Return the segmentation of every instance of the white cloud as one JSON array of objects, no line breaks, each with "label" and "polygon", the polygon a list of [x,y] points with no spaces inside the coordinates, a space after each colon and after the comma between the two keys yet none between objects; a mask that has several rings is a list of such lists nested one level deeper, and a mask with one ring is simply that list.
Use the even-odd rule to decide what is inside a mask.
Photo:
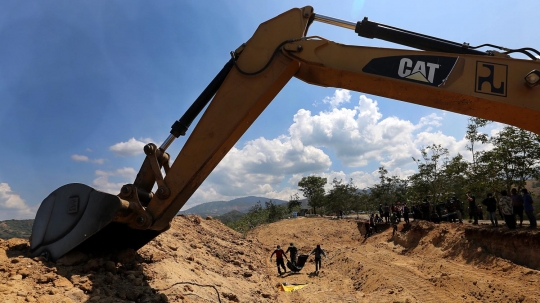
[{"label": "white cloud", "polygon": [[138,140],[134,138],[130,138],[127,142],[120,142],[113,145],[108,148],[115,154],[119,156],[127,157],[139,155],[143,153],[143,149],[146,144],[152,142],[152,140],[148,138],[143,138]]},{"label": "white cloud", "polygon": [[21,198],[19,194],[12,192],[12,191],[8,183],[0,183],[0,220],[15,219],[27,219],[35,217],[35,209],[27,205],[25,201]]},{"label": "white cloud", "polygon": [[393,117],[382,119],[382,115],[379,111],[376,101],[361,95],[357,105],[352,109],[342,108],[324,112],[314,115],[308,110],[299,110],[294,117],[294,122],[289,129],[292,141],[298,141],[305,145],[331,148],[344,165],[351,167],[360,167],[365,166],[372,161],[383,161],[389,166],[396,166],[402,164],[405,159],[410,159],[410,154],[419,153],[413,143],[413,133],[426,125],[435,125],[440,118],[435,115],[427,116],[416,125],[409,121]]},{"label": "white cloud", "polygon": [[88,162],[100,164],[103,164],[105,160],[100,158],[98,159],[91,159],[87,156],[83,155],[73,154],[71,157],[71,159],[77,162]]},{"label": "white cloud", "polygon": [[71,156],[71,159],[78,162],[89,162],[89,158],[87,156],[75,154]]},{"label": "white cloud", "polygon": [[[439,116],[438,116],[434,113],[431,114],[425,117],[422,117],[416,127],[419,129],[424,127],[427,126],[431,126],[438,127],[442,126],[441,120],[442,122],[443,118]],[[425,130],[427,131],[431,131],[433,127],[429,127]]]},{"label": "white cloud", "polygon": [[[433,113],[423,117],[416,121],[411,121],[393,116],[384,117],[380,111],[377,102],[363,95],[359,96],[356,104],[343,105],[351,102],[351,93],[346,90],[336,90],[332,97],[325,98],[322,102],[331,105],[330,109],[316,113],[306,109],[299,109],[294,117],[288,133],[272,139],[262,137],[249,141],[242,146],[235,146],[231,150],[185,205],[184,209],[203,202],[227,200],[249,195],[286,200],[292,195],[298,192],[297,184],[302,177],[312,174],[328,178],[329,183],[325,189],[330,190],[333,177],[348,182],[350,178],[358,188],[365,188],[377,183],[380,179],[377,170],[372,168],[383,165],[391,176],[395,175],[404,178],[413,174],[416,168],[410,157],[420,158],[420,149],[435,143],[449,149],[450,156],[455,156],[458,152],[467,157],[466,140],[445,135],[436,129],[443,124],[446,115]],[[96,171],[97,178],[93,182],[99,189],[116,194],[123,184],[133,182],[136,171],[130,168],[111,172]],[[132,138],[126,142],[121,142],[110,147],[111,151],[124,156],[140,154],[145,143],[152,141]]]},{"label": "white cloud", "polygon": [[351,96],[351,94],[349,90],[343,89],[337,89],[332,97],[326,97],[322,100],[324,104],[330,104],[331,108],[335,108],[337,107],[343,103],[347,103],[350,102]]},{"label": "white cloud", "polygon": [[[314,174],[328,178],[327,191],[331,188],[333,178],[341,179],[347,183],[351,177],[355,185],[363,189],[379,181],[376,172],[364,172],[360,170],[347,174],[342,171],[331,171],[332,161],[323,149],[332,150],[340,161],[347,167],[361,167],[375,161],[397,175],[410,175],[412,171],[401,172],[398,165],[411,164],[411,154],[418,156],[419,151],[414,141],[414,133],[427,127],[439,126],[442,118],[434,114],[425,117],[417,124],[394,117],[383,118],[377,106],[377,102],[362,95],[358,100],[358,104],[351,108],[335,108],[315,114],[305,109],[300,109],[294,117],[294,122],[289,129],[289,134],[273,139],[260,138],[247,142],[242,148],[234,147],[216,168],[190,200],[189,205],[206,201],[229,200],[237,197],[249,195],[265,196],[271,198],[287,199],[297,191],[297,183],[303,176]],[[338,105],[342,103],[338,100],[350,100],[349,91],[338,90],[332,98],[326,98],[326,103]]]},{"label": "white cloud", "polygon": [[100,158],[98,159],[92,159],[91,161],[92,163],[103,164],[105,161],[105,159]]},{"label": "white cloud", "polygon": [[323,151],[312,146],[304,146],[300,144],[293,144],[289,137],[284,136],[271,140],[260,138],[249,142],[241,149],[234,147],[220,163],[197,192],[193,199],[201,199],[215,193],[219,193],[214,200],[228,200],[239,196],[254,195],[262,195],[272,198],[287,198],[295,192],[287,187],[281,188],[280,185],[287,175],[312,173],[329,170],[331,163],[330,158]]},{"label": "white cloud", "polygon": [[96,170],[95,173],[97,177],[93,182],[94,187],[101,191],[113,194],[118,194],[120,190],[123,185],[133,183],[137,174],[136,170],[130,167],[125,167],[112,171]]}]

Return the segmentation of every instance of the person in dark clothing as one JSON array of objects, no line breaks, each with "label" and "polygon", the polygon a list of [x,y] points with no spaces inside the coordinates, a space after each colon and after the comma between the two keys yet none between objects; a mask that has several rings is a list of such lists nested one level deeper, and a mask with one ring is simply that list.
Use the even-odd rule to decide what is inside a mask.
[{"label": "person in dark clothing", "polygon": [[377,230],[374,214],[371,214],[370,216],[369,223],[370,221],[370,226],[372,227],[374,232],[376,233],[378,232]]},{"label": "person in dark clothing", "polygon": [[371,226],[370,221],[368,220],[366,220],[364,224],[366,232],[365,231],[364,239],[366,239],[370,236],[372,235],[373,229]]},{"label": "person in dark clothing", "polygon": [[461,201],[457,199],[458,198],[454,195],[451,199],[451,201],[453,205],[453,209],[456,213],[456,217],[459,223],[463,223],[462,217],[463,213],[463,209]]},{"label": "person in dark clothing", "polygon": [[521,191],[523,195],[524,209],[530,223],[530,227],[528,228],[536,228],[537,226],[537,222],[536,218],[534,214],[533,201],[531,195],[529,194],[527,189],[523,188]]},{"label": "person in dark clothing", "polygon": [[469,202],[469,209],[470,219],[472,220],[474,219],[473,223],[471,224],[478,225],[478,221],[477,206],[474,195],[472,195],[468,192],[466,195]]},{"label": "person in dark clothing", "polygon": [[324,251],[320,246],[319,243],[314,250],[310,253],[310,255],[314,254],[315,256],[315,271],[317,274],[319,270],[322,266],[322,256],[325,256],[326,259],[327,257]]},{"label": "person in dark clothing", "polygon": [[428,221],[430,220],[430,204],[427,199],[424,199],[423,204],[422,202],[421,207],[422,219]]},{"label": "person in dark clothing", "polygon": [[391,222],[393,230],[392,235],[394,236],[397,231],[398,226],[398,222],[397,215],[394,213],[393,215],[392,213]]},{"label": "person in dark clothing", "polygon": [[390,220],[390,208],[387,203],[386,203],[384,207],[383,206],[384,214],[385,221],[387,224]]},{"label": "person in dark clothing", "polygon": [[413,205],[413,218],[416,222],[416,220],[420,220],[422,219],[422,215],[419,204],[418,206],[417,204]]},{"label": "person in dark clothing", "polygon": [[437,223],[437,224],[441,222],[441,218],[440,217],[434,209],[431,214],[431,217],[430,218],[431,222],[436,223]]},{"label": "person in dark clothing", "polygon": [[483,210],[482,205],[477,204],[477,215],[479,220],[484,220],[483,215]]},{"label": "person in dark clothing", "polygon": [[407,224],[409,224],[409,206],[408,208],[407,204],[404,204],[403,208],[403,212],[404,222]]},{"label": "person in dark clothing", "polygon": [[272,262],[272,258],[274,255],[275,253],[276,257],[276,263],[279,275],[282,275],[281,270],[282,267],[284,271],[284,273],[286,273],[286,269],[283,258],[285,258],[288,260],[285,253],[281,248],[280,245],[277,245],[277,249],[273,252],[270,258],[271,263]]},{"label": "person in dark clothing", "polygon": [[294,245],[293,243],[290,243],[290,245],[285,253],[290,253],[290,260],[292,264],[296,266],[296,262],[297,258],[298,250]]},{"label": "person in dark clothing", "polygon": [[524,211],[523,202],[523,197],[518,193],[516,188],[512,188],[511,191],[511,195],[510,197],[512,201],[513,211],[514,216],[516,215],[519,217],[520,221],[519,227],[522,227],[523,219],[523,209]]},{"label": "person in dark clothing", "polygon": [[398,201],[396,207],[396,213],[398,220],[398,222],[401,222],[402,206],[400,202],[401,201]]},{"label": "person in dark clothing", "polygon": [[496,208],[497,202],[495,198],[493,198],[492,193],[487,193],[487,198],[482,201],[482,204],[486,206],[487,213],[488,217],[491,221],[492,226],[498,227],[498,222],[496,212]]}]

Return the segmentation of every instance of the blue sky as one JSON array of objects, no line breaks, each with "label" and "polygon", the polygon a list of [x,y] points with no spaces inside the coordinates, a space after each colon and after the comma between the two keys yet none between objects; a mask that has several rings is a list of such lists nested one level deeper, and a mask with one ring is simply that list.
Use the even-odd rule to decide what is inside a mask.
[{"label": "blue sky", "polygon": [[[0,0],[0,138],[0,219],[33,218],[40,203],[50,192],[67,183],[79,182],[116,195],[122,184],[132,182],[143,160],[142,147],[147,142],[160,143],[168,136],[171,124],[179,118],[229,58],[229,52],[249,39],[259,24],[291,8],[312,5],[316,13],[356,22],[367,16],[370,20],[458,42],[467,42],[473,45],[488,43],[514,48],[529,46],[540,49],[535,23],[538,18],[537,1],[389,1],[234,1],[8,1]],[[411,159],[423,147],[437,142],[450,149],[452,154],[466,153],[463,137],[468,117],[375,96],[332,88],[314,87],[293,78],[188,202],[184,209],[199,203],[255,195],[286,200],[297,191],[297,180],[310,174],[347,180],[351,177],[360,188],[377,182],[376,169],[383,164],[394,174],[404,177],[414,172],[415,166]],[[352,31],[315,22],[308,33],[346,44],[398,48],[403,47],[382,41],[360,38]],[[184,142],[186,138],[175,140],[169,151],[174,159]],[[393,134],[381,140],[373,140],[380,133]]]}]

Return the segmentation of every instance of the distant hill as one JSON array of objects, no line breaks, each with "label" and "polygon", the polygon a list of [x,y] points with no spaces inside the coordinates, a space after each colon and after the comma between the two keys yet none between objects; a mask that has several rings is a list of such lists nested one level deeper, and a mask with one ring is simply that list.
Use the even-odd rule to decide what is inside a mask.
[{"label": "distant hill", "polygon": [[288,201],[281,200],[277,199],[271,199],[263,197],[249,196],[226,201],[218,201],[203,203],[185,210],[180,211],[180,214],[197,214],[203,216],[216,216],[225,214],[234,210],[240,212],[245,213],[253,206],[260,201],[263,207],[265,202],[270,200],[277,204],[287,203]]},{"label": "distant hill", "polygon": [[34,220],[8,220],[4,221],[0,221],[0,239],[5,239],[5,240],[13,238],[24,238],[28,239],[30,237]]},{"label": "distant hill", "polygon": [[[253,206],[260,201],[263,206],[265,201],[272,201],[277,204],[287,203],[287,201],[262,197],[249,196],[249,197],[238,198],[230,201],[217,201],[204,203],[180,212],[186,214],[197,214],[203,216],[212,216],[225,223],[225,221],[233,221],[240,218]],[[34,220],[13,220],[0,221],[0,239],[23,238],[27,239],[30,237]],[[222,217],[216,217],[222,215]]]},{"label": "distant hill", "polygon": [[222,215],[214,216],[213,218],[218,220],[225,224],[235,221],[240,219],[246,215],[246,213],[243,213],[236,210],[233,210],[229,212]]}]

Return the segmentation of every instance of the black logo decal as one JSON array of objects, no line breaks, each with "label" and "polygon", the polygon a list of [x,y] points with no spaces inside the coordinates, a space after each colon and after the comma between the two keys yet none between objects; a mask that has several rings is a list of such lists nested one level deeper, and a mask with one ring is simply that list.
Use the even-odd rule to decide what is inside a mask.
[{"label": "black logo decal", "polygon": [[393,78],[424,84],[437,87],[443,84],[446,80],[451,72],[457,61],[458,57],[427,56],[421,55],[414,55],[410,56],[395,56],[376,58],[371,60],[362,70],[363,72]]},{"label": "black logo decal", "polygon": [[477,61],[476,71],[476,75],[475,92],[486,94],[495,95],[506,97],[507,95],[507,80],[508,66],[506,65]]}]

